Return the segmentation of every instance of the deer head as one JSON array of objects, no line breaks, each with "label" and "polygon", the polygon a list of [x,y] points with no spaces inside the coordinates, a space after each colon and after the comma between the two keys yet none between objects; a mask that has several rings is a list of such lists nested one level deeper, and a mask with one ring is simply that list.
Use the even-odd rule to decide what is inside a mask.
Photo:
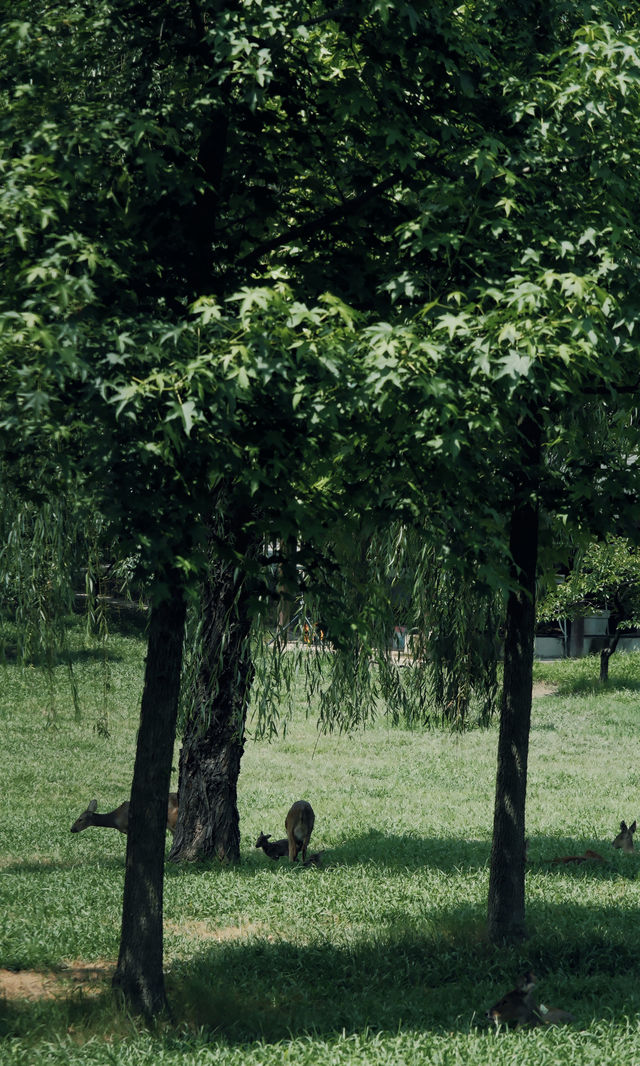
[{"label": "deer head", "polygon": [[612,842],[613,847],[621,849],[626,853],[630,853],[634,851],[633,835],[636,830],[636,820],[628,828],[624,819],[620,824],[620,831]]},{"label": "deer head", "polygon": [[92,816],[97,811],[97,799],[93,799],[88,805],[85,811],[81,813],[72,825],[70,831],[73,833],[77,833],[84,830],[94,824]]}]

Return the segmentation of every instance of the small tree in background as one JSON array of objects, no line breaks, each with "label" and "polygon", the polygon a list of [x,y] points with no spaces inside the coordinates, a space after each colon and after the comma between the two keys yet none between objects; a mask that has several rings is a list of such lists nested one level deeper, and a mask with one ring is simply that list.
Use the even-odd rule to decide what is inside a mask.
[{"label": "small tree in background", "polygon": [[604,611],[609,612],[605,644],[600,651],[600,682],[608,681],[610,657],[614,654],[624,628],[640,628],[640,555],[636,546],[624,537],[609,536],[603,541],[593,541],[577,557],[573,567],[564,580],[546,593],[539,603],[538,617],[541,622],[556,619],[573,619]]}]

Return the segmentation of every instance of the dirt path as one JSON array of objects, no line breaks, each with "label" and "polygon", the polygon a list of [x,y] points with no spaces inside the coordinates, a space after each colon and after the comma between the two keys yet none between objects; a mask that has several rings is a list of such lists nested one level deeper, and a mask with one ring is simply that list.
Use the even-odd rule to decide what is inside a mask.
[{"label": "dirt path", "polygon": [[55,972],[44,972],[29,970],[13,971],[0,968],[0,997],[10,1001],[52,999],[69,996],[73,991],[80,991],[84,994],[99,994],[111,978],[115,967],[113,963],[105,961],[90,965],[79,962],[73,963]]}]

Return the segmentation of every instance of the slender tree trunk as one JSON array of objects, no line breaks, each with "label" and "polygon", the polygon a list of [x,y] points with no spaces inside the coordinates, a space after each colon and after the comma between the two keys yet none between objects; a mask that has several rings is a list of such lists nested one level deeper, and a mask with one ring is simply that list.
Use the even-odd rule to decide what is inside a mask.
[{"label": "slender tree trunk", "polygon": [[213,858],[234,863],[240,859],[240,835],[237,802],[237,784],[243,751],[247,703],[254,671],[249,642],[251,619],[246,580],[233,564],[220,560],[213,564],[202,592],[203,628],[201,659],[197,673],[194,693],[184,731],[180,759],[179,793],[180,799],[178,820],[169,858],[174,861],[190,861],[201,858]]},{"label": "slender tree trunk", "polygon": [[609,636],[607,646],[602,649],[600,655],[600,672],[599,679],[602,684],[608,682],[609,672],[609,660],[614,653],[618,645],[621,633],[616,627],[615,632]]},{"label": "slender tree trunk", "polygon": [[526,937],[524,878],[525,856],[525,813],[528,753],[532,695],[532,677],[535,624],[535,588],[538,545],[538,517],[537,494],[540,472],[540,429],[533,418],[528,418],[522,428],[524,443],[518,482],[514,486],[514,501],[510,529],[510,549],[512,558],[514,587],[508,598],[502,707],[501,712],[488,904],[488,926],[490,939],[495,942],[512,941]]},{"label": "slender tree trunk", "polygon": [[570,636],[569,643],[569,656],[573,658],[581,658],[584,654],[584,644],[585,620],[583,616],[579,616],[571,620]]},{"label": "slender tree trunk", "polygon": [[163,884],[168,796],[175,735],[185,618],[185,604],[181,586],[177,580],[170,586],[169,597],[151,609],[147,657],[129,814],[120,952],[112,985],[122,993],[127,1009],[151,1017],[166,1009],[163,969]]}]

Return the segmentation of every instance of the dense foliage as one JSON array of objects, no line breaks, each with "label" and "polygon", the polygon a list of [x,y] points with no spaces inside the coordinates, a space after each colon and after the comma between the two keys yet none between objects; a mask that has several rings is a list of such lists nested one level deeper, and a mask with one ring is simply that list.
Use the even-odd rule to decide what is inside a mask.
[{"label": "dense foliage", "polygon": [[[209,559],[212,510],[224,521],[215,547],[231,567],[246,565],[224,535],[225,526],[270,543],[298,537],[323,567],[336,568],[349,537],[363,547],[393,517],[418,533],[427,549],[414,558],[449,562],[484,594],[508,588],[504,721],[519,724],[518,745],[506,734],[503,747],[517,765],[518,793],[497,806],[519,811],[502,861],[523,888],[523,841],[534,594],[539,509],[568,524],[626,529],[637,492],[638,448],[602,456],[585,428],[587,404],[601,404],[623,421],[639,385],[635,325],[640,307],[640,48],[637,30],[620,3],[419,3],[367,0],[328,9],[320,3],[199,0],[149,5],[121,0],[45,4],[19,0],[0,27],[0,135],[3,151],[0,197],[0,463],[17,486],[36,481],[42,494],[78,486],[152,583],[154,604],[181,596]],[[365,569],[361,617],[346,620],[353,634],[366,634],[370,579]],[[551,448],[566,455],[565,465],[543,464]],[[296,577],[298,558],[279,560]]]},{"label": "dense foliage", "polygon": [[485,581],[504,583],[505,506],[518,456],[519,418],[528,409],[542,422],[546,445],[566,443],[572,469],[550,467],[543,487],[549,510],[581,522],[613,507],[624,517],[629,467],[607,459],[607,479],[592,477],[599,461],[591,434],[576,431],[576,413],[597,394],[616,408],[636,383],[637,229],[636,220],[638,60],[635,37],[615,5],[528,5],[360,3],[346,9],[291,3],[141,5],[104,0],[96,5],[23,3],[3,22],[2,143],[2,457],[6,470],[50,486],[71,475],[89,480],[95,503],[148,572],[176,562],[187,575],[202,563],[207,511],[225,506],[233,523],[254,525],[260,536],[298,535],[311,544],[355,510],[418,525],[454,559],[477,558]]}]

